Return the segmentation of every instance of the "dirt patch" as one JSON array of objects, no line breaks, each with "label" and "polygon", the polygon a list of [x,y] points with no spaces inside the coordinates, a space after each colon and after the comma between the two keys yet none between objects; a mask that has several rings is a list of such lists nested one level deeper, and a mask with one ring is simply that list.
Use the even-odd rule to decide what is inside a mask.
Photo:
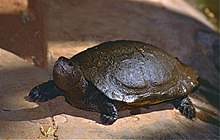
[{"label": "dirt patch", "polygon": [[0,5],[0,7],[4,7],[4,8],[0,10],[0,39],[1,37],[0,47],[13,53],[29,61],[29,62],[33,62],[37,66],[42,66],[42,67],[46,66],[47,62],[46,55],[47,57],[47,49],[45,40],[44,35],[44,28],[42,12],[43,13],[42,5],[42,1],[40,0],[28,0],[30,1],[24,0],[25,1],[19,0],[3,0],[3,1]]}]

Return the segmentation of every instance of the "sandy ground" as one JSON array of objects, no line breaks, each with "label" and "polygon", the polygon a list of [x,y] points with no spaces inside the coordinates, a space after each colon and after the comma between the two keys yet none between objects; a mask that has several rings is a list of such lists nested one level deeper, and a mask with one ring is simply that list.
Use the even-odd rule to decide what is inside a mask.
[{"label": "sandy ground", "polygon": [[[206,20],[203,16],[181,0],[170,0],[169,2],[161,0],[143,0],[135,1],[113,0],[97,0],[92,2],[88,0],[61,1],[61,0],[34,1],[16,0],[1,0],[0,7],[0,52],[0,80],[0,139],[38,139],[47,138],[62,139],[75,139],[79,138],[90,139],[106,138],[111,139],[119,138],[124,139],[132,138],[139,139],[219,139],[219,101],[218,74],[216,60],[218,57],[215,45],[218,34],[213,31],[213,27]],[[43,103],[32,103],[27,100],[27,96],[32,87],[45,81],[52,79],[51,70],[54,62],[59,56],[63,55],[69,57],[79,52],[102,42],[117,39],[129,39],[147,42],[155,45],[167,51],[198,71],[204,81],[199,89],[191,98],[196,107],[197,114],[196,118],[192,121],[185,118],[169,104],[164,103],[146,108],[141,108],[141,114],[132,113],[133,111],[127,110],[119,113],[120,118],[112,125],[106,126],[100,124],[99,113],[85,111],[72,107],[64,101],[64,97],[58,97],[50,101]],[[45,133],[50,127],[51,133]]]}]

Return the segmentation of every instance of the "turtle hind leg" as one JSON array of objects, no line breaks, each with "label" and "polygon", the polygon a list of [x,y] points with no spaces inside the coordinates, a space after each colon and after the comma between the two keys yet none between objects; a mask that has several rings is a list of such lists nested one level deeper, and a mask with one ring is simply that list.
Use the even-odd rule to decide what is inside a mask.
[{"label": "turtle hind leg", "polygon": [[33,88],[30,92],[28,96],[30,100],[34,102],[35,101],[44,102],[54,98],[60,95],[62,95],[63,91],[58,88],[55,84],[53,80],[48,80],[50,81],[41,84]]},{"label": "turtle hind leg", "polygon": [[182,115],[189,119],[191,119],[195,117],[196,112],[194,107],[192,103],[188,97],[182,97],[184,98],[179,98],[174,101],[173,104],[177,110],[178,109],[181,113]]},{"label": "turtle hind leg", "polygon": [[115,105],[109,100],[105,100],[99,105],[99,109],[101,114],[100,118],[102,123],[106,125],[108,125],[112,124],[117,120],[118,116],[117,109]]}]

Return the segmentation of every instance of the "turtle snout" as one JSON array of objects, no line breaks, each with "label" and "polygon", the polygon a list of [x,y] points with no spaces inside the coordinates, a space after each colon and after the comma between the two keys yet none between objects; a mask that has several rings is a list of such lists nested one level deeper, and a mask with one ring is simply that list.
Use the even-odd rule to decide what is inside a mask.
[{"label": "turtle snout", "polygon": [[72,62],[71,60],[66,58],[62,56],[58,58],[58,62],[62,62],[63,65],[67,65],[66,64],[71,67],[74,66],[73,60]]},{"label": "turtle snout", "polygon": [[67,66],[72,67],[74,65],[72,61],[69,59],[62,56],[58,58],[57,63],[58,63],[64,66],[69,67]]},{"label": "turtle snout", "polygon": [[58,61],[67,61],[68,59],[62,56],[58,58]]}]

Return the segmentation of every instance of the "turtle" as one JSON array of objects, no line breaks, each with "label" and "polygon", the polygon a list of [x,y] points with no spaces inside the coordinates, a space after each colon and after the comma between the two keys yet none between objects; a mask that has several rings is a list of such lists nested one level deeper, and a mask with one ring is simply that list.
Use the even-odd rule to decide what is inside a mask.
[{"label": "turtle", "polygon": [[102,43],[79,53],[69,59],[63,56],[59,57],[55,63],[53,69],[53,79],[38,85],[33,88],[28,95],[31,101],[37,101],[42,102],[50,100],[58,96],[64,96],[66,101],[72,106],[84,110],[99,112],[102,124],[109,125],[114,123],[118,118],[118,111],[140,107],[153,105],[164,102],[168,102],[174,105],[175,108],[180,111],[182,115],[189,119],[193,119],[196,113],[193,105],[188,96],[189,94],[195,92],[199,85],[199,76],[197,72],[187,65],[182,63],[178,58],[173,56],[160,48],[150,44],[138,41],[130,40],[116,40]]}]

